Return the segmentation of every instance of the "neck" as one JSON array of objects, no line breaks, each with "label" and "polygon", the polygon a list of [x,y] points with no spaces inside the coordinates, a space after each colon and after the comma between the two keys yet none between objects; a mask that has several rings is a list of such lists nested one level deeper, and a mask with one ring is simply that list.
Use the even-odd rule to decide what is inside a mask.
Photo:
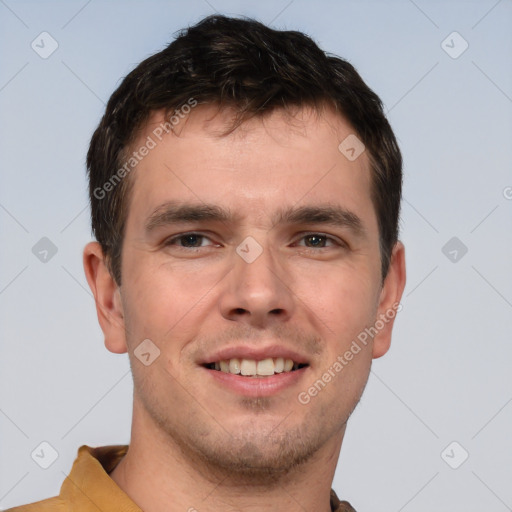
[{"label": "neck", "polygon": [[330,512],[330,491],[343,438],[345,427],[306,462],[284,474],[272,475],[271,483],[256,478],[256,483],[227,472],[216,472],[184,453],[159,427],[154,424],[141,407],[134,402],[134,409],[130,447],[126,455],[110,475],[115,482],[139,507],[147,512],[169,512],[186,511],[193,512],[248,511],[271,510],[275,512],[314,510],[321,512]]}]

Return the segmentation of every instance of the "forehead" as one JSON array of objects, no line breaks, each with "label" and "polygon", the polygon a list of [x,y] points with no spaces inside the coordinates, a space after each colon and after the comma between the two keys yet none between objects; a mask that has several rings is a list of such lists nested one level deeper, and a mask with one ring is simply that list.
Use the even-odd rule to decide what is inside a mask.
[{"label": "forehead", "polygon": [[129,213],[134,210],[138,219],[147,216],[159,205],[175,199],[212,204],[226,205],[238,213],[256,216],[260,218],[269,217],[275,211],[289,205],[322,203],[337,204],[363,214],[369,207],[372,211],[369,160],[365,152],[352,161],[339,148],[340,144],[356,136],[352,127],[342,116],[328,109],[319,112],[311,108],[299,108],[294,111],[276,110],[265,115],[252,118],[226,136],[225,132],[232,126],[234,112],[226,109],[220,111],[214,106],[201,105],[187,110],[186,115],[171,117],[160,111],[152,114],[130,150],[136,152],[145,146],[151,147],[139,161],[131,177],[134,181],[130,201]]}]

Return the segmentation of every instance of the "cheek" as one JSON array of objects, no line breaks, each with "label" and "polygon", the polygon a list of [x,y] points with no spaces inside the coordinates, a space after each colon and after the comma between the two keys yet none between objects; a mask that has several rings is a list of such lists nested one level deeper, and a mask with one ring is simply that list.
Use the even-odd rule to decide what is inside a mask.
[{"label": "cheek", "polygon": [[126,280],[122,292],[128,343],[133,350],[143,339],[149,338],[161,348],[165,347],[166,355],[171,351],[179,352],[181,348],[180,341],[194,336],[198,323],[198,317],[202,315],[216,286],[229,269],[221,268],[217,265],[206,265],[199,260],[175,262],[171,265],[165,255],[143,254],[137,259],[132,256],[126,259],[124,270],[131,278]]},{"label": "cheek", "polygon": [[311,312],[315,314],[323,325],[328,337],[343,343],[355,336],[373,320],[378,305],[378,290],[368,269],[354,268],[347,266],[339,266],[338,268],[318,269],[299,269],[296,275],[297,294]]}]

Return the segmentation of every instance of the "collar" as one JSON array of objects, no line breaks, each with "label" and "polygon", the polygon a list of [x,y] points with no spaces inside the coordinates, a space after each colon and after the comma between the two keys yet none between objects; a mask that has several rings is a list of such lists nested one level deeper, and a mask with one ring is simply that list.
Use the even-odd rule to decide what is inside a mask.
[{"label": "collar", "polygon": [[[62,485],[60,496],[62,500],[78,505],[83,512],[97,512],[98,509],[108,511],[114,504],[116,509],[125,512],[143,512],[112,479],[109,475],[126,454],[128,450],[129,445],[113,445],[93,448],[83,444],[79,449],[77,457],[69,474]],[[332,512],[356,512],[348,502],[339,500],[335,492],[331,489],[330,502]]]}]

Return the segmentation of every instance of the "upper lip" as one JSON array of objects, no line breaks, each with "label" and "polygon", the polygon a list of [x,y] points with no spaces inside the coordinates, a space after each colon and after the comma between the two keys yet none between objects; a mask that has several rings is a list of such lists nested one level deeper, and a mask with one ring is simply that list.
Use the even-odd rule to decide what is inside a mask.
[{"label": "upper lip", "polygon": [[303,364],[309,364],[308,358],[296,351],[280,345],[256,346],[240,345],[225,347],[206,356],[198,363],[203,365],[221,361],[222,360],[229,360],[234,358],[243,359],[249,359],[259,361],[268,358],[277,358],[290,359],[296,363]]}]

